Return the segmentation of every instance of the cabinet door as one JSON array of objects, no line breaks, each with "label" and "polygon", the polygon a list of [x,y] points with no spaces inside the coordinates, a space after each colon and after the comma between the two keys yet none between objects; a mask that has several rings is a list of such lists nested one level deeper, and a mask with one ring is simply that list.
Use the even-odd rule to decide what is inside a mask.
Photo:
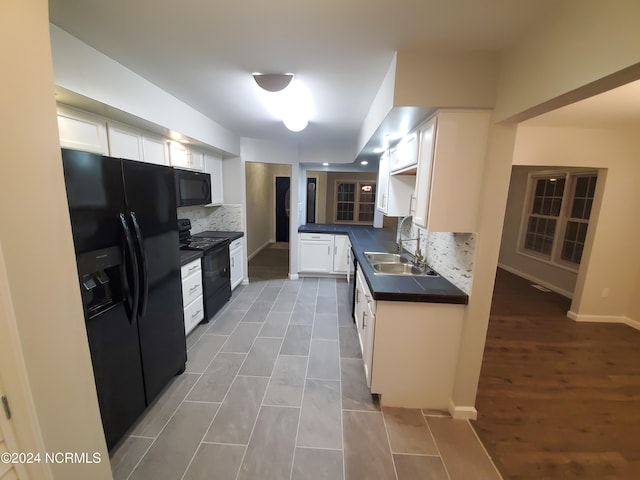
[{"label": "cabinet door", "polygon": [[190,161],[189,152],[187,148],[183,145],[177,142],[171,142],[169,148],[170,158],[170,162],[171,166],[182,168],[190,168]]},{"label": "cabinet door", "polygon": [[142,160],[142,138],[140,134],[123,126],[109,122],[107,126],[109,146],[109,156],[117,158],[122,158],[132,160]]},{"label": "cabinet door", "polygon": [[299,267],[299,272],[331,273],[333,270],[333,258],[332,254],[333,244],[333,236],[325,234],[300,234]]},{"label": "cabinet door", "polygon": [[366,308],[363,309],[363,330],[364,334],[363,343],[363,358],[367,383],[368,387],[371,387],[373,356],[374,340],[375,322],[376,318],[375,313],[375,301],[365,293],[365,298]]},{"label": "cabinet door", "polygon": [[223,159],[208,153],[204,155],[205,167],[205,171],[211,175],[212,204],[216,205],[220,205],[224,203],[223,186],[223,171],[222,160]]},{"label": "cabinet door", "polygon": [[163,139],[159,139],[143,136],[142,139],[142,147],[143,153],[142,158],[144,162],[162,165],[169,165],[169,158],[167,142]]},{"label": "cabinet door", "polygon": [[334,238],[333,261],[333,269],[334,273],[348,273],[350,266],[350,257],[349,253],[351,247],[348,235],[335,235]]},{"label": "cabinet door", "polygon": [[394,173],[410,170],[416,166],[418,158],[418,141],[417,134],[414,132],[404,137],[398,144],[396,150],[396,155],[392,157],[390,170]]},{"label": "cabinet door", "polygon": [[189,149],[189,168],[200,171],[204,171],[204,153],[193,149]]},{"label": "cabinet door", "polygon": [[420,131],[420,137],[419,158],[416,177],[415,192],[416,204],[413,219],[414,223],[423,227],[427,226],[431,180],[433,155],[434,149],[436,129],[436,117],[424,124]]},{"label": "cabinet door", "polygon": [[376,208],[383,213],[387,212],[388,189],[389,169],[389,153],[385,152],[381,157],[379,162],[379,166],[377,188],[377,193]]},{"label": "cabinet door", "polygon": [[77,111],[63,107],[58,107],[58,117],[57,115],[60,143],[61,147],[66,148],[85,151],[105,155],[109,154],[106,123],[97,117]]},{"label": "cabinet door", "polygon": [[243,246],[242,239],[238,239],[230,244],[230,274],[231,288],[233,289],[243,281],[244,275]]}]

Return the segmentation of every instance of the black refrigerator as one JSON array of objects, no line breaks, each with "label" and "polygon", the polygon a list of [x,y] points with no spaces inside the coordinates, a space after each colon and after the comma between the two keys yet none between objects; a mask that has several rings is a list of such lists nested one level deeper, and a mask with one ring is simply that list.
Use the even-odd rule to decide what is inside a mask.
[{"label": "black refrigerator", "polygon": [[102,420],[108,448],[112,448],[174,375],[185,371],[186,349],[182,299],[174,174],[172,168],[63,149],[62,153],[65,181],[88,337]]}]

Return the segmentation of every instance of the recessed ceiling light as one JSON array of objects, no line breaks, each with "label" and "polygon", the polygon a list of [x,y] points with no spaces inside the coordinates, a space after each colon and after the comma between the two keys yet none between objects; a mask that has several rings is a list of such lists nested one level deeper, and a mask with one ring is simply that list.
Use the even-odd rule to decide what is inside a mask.
[{"label": "recessed ceiling light", "polygon": [[323,166],[327,166],[330,164],[326,162],[323,162],[322,164]]},{"label": "recessed ceiling light", "polygon": [[360,161],[361,165],[368,165],[368,161],[361,161],[361,163]]}]

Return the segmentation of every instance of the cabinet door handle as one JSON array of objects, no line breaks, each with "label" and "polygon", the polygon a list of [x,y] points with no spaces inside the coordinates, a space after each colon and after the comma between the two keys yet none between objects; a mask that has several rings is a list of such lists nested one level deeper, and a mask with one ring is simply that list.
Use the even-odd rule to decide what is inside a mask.
[{"label": "cabinet door handle", "polygon": [[331,248],[332,247],[328,246],[328,255],[330,255],[331,251],[330,253]]},{"label": "cabinet door handle", "polygon": [[235,261],[234,263],[235,258],[233,256],[231,259],[231,267],[234,267],[235,265]]},{"label": "cabinet door handle", "polygon": [[366,312],[363,312],[362,321],[363,325],[363,329],[366,329],[367,327],[366,320],[365,320],[367,315]]},{"label": "cabinet door handle", "polygon": [[188,273],[190,273],[200,268],[199,265],[195,265],[193,266],[188,269]]},{"label": "cabinet door handle", "polygon": [[189,294],[191,294],[196,291],[196,290],[200,288],[200,284],[198,284],[189,289]]},{"label": "cabinet door handle", "polygon": [[201,310],[198,310],[192,314],[191,317],[193,319],[197,317],[201,312]]}]

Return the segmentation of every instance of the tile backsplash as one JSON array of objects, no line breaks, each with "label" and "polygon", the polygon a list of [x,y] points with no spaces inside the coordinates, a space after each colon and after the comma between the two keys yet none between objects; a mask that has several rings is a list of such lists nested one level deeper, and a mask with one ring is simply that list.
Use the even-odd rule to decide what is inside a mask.
[{"label": "tile backsplash", "polygon": [[191,207],[179,207],[177,210],[178,214],[178,218],[188,218],[191,222],[191,233],[193,234],[208,230],[242,232],[242,205],[238,204],[225,204],[225,205],[210,207],[197,206]]},{"label": "tile backsplash", "polygon": [[[430,232],[407,221],[402,230],[402,239],[417,238],[419,231],[421,238],[421,250],[426,259],[427,264],[448,280],[467,294],[470,294],[476,238],[475,234],[471,233],[443,232]],[[404,242],[404,248],[413,254],[415,250],[415,241]],[[399,222],[398,233],[399,235],[401,222]]]}]

